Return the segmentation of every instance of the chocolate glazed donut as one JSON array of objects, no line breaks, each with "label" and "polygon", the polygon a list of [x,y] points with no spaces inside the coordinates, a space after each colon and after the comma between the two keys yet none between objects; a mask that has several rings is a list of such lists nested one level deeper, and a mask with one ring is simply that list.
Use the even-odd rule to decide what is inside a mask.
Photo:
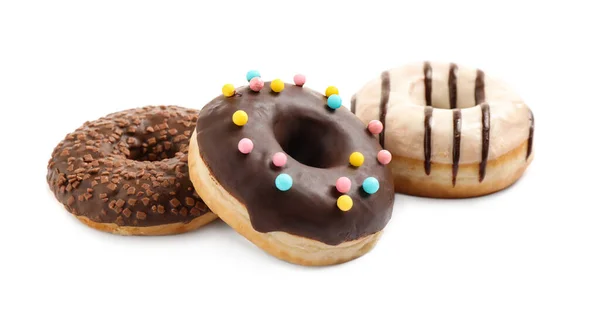
[{"label": "chocolate glazed donut", "polygon": [[195,229],[217,218],[198,197],[188,176],[187,159],[188,142],[195,125],[198,111],[174,106],[157,106],[128,110],[110,114],[95,121],[88,122],[68,135],[56,147],[48,164],[47,182],[55,196],[67,210],[88,226],[104,231],[124,235],[161,235],[181,233]]},{"label": "chocolate glazed donut", "polygon": [[[377,155],[382,149],[375,136],[368,132],[357,117],[344,107],[333,109],[327,106],[328,97],[307,88],[275,80],[276,86],[266,82],[263,88],[256,91],[248,87],[239,87],[231,97],[219,96],[206,105],[200,112],[196,128],[190,143],[190,175],[200,196],[224,221],[262,249],[283,260],[302,265],[325,265],[341,263],[363,255],[373,247],[391,217],[394,198],[393,179],[390,169],[378,162]],[[369,177],[382,185],[375,193],[369,195],[361,185]],[[340,177],[347,177],[351,183],[350,189],[337,190],[336,183]],[[234,124],[236,111],[245,111],[248,120],[241,126]],[[349,164],[349,156],[354,152],[359,157],[365,160],[356,167]],[[287,159],[285,163],[275,159],[276,153]],[[243,148],[245,138],[252,142],[249,148]],[[351,210],[343,211],[349,206],[339,201],[352,202]]]}]

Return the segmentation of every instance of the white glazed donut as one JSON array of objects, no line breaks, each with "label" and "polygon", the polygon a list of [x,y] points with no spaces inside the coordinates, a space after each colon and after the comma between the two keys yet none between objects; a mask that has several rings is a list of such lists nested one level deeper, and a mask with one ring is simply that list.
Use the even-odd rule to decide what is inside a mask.
[{"label": "white glazed donut", "polygon": [[366,124],[373,120],[380,120],[385,128],[379,135],[380,143],[393,154],[393,159],[391,163],[397,192],[425,197],[454,198],[480,196],[504,189],[520,178],[533,158],[533,143],[534,121],[532,112],[518,95],[499,79],[485,75],[483,71],[450,63],[423,62],[410,64],[383,72],[381,76],[369,82],[352,97],[351,110]]}]

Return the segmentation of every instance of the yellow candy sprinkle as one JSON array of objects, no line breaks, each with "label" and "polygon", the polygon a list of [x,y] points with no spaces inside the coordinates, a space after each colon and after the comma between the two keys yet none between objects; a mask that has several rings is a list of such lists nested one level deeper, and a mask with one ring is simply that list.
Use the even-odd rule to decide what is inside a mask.
[{"label": "yellow candy sprinkle", "polygon": [[277,93],[282,92],[285,86],[284,82],[280,79],[276,79],[271,82],[271,90]]},{"label": "yellow candy sprinkle", "polygon": [[232,117],[233,123],[234,123],[238,126],[242,126],[246,124],[248,120],[248,116],[246,112],[241,110],[239,110],[235,112]]},{"label": "yellow candy sprinkle", "polygon": [[352,208],[353,204],[353,201],[351,197],[347,195],[341,195],[337,200],[337,205],[340,210],[344,211],[348,211]]},{"label": "yellow candy sprinkle", "polygon": [[222,92],[225,97],[230,97],[234,95],[235,93],[235,89],[234,85],[230,84],[227,84],[222,87]]},{"label": "yellow candy sprinkle", "polygon": [[350,155],[349,160],[350,164],[355,167],[360,167],[364,162],[364,155],[359,152],[354,152]]},{"label": "yellow candy sprinkle", "polygon": [[334,94],[339,95],[339,91],[338,91],[337,87],[333,86],[328,86],[325,92],[326,97],[329,97]]}]

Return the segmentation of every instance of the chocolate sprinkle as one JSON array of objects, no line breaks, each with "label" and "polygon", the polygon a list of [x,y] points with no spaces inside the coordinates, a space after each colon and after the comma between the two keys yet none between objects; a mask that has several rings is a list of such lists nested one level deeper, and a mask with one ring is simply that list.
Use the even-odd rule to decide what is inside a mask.
[{"label": "chocolate sprinkle", "polygon": [[[189,136],[180,134],[194,129],[199,111],[175,106],[150,106],[110,114],[95,121],[87,122],[73,132],[66,135],[65,139],[56,146],[48,163],[47,181],[56,198],[74,215],[81,215],[100,223],[114,223],[118,225],[143,227],[182,222],[186,223],[210,211],[195,192],[188,175],[187,156]],[[172,205],[177,208],[174,213],[166,213],[163,205]],[[180,201],[184,201],[188,207],[181,205]],[[164,131],[162,136],[158,131]]]}]

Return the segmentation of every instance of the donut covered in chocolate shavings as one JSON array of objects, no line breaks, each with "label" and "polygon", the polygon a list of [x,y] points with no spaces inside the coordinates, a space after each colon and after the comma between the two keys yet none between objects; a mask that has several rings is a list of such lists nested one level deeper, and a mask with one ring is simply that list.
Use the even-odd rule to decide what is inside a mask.
[{"label": "donut covered in chocolate shavings", "polygon": [[189,139],[196,123],[198,111],[175,106],[150,106],[113,113],[94,121],[84,123],[81,127],[70,133],[56,146],[48,163],[47,181],[52,192],[67,210],[88,226],[104,231],[125,235],[163,235],[181,233],[195,229],[215,219],[216,215],[212,213],[197,195],[188,176],[187,155]]}]

